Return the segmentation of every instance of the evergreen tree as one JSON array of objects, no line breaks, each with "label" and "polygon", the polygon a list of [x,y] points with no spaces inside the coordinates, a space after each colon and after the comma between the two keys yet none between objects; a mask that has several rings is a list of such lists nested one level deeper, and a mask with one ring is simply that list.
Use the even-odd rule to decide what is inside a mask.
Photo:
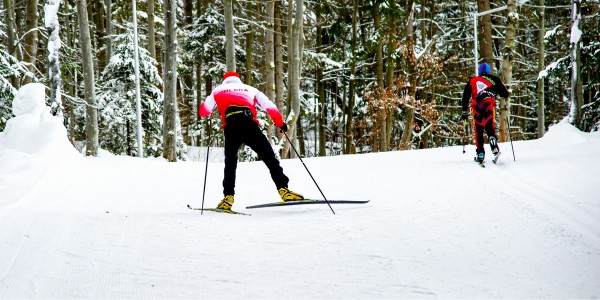
[{"label": "evergreen tree", "polygon": [[[101,129],[100,140],[100,147],[117,154],[137,155],[136,124],[136,113],[133,37],[132,27],[128,25],[128,31],[124,34],[115,37],[116,47],[113,52],[108,64],[101,75],[99,90],[97,96],[100,115],[99,125]],[[152,58],[147,50],[139,47],[140,94],[142,109],[142,125],[144,133],[144,156],[156,156],[162,155],[162,127],[163,93],[159,87],[163,83],[157,68],[157,61]]]}]

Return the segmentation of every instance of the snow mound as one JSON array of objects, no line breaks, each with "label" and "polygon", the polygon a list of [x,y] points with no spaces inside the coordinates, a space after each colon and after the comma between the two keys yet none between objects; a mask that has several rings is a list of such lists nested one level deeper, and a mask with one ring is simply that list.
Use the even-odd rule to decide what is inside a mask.
[{"label": "snow mound", "polygon": [[44,102],[45,96],[45,86],[41,84],[37,83],[32,83],[24,86],[19,89],[12,104],[13,112],[14,116],[19,116],[29,114],[42,117],[45,106]]},{"label": "snow mound", "polygon": [[45,104],[45,86],[38,83],[31,83],[20,88],[12,104],[14,118],[8,120],[4,131],[0,133],[0,183],[0,207],[15,202],[24,194],[31,189],[32,185],[38,180],[53,163],[57,164],[64,159],[77,159],[81,157],[68,140],[66,128],[62,125],[62,118],[52,116]]},{"label": "snow mound", "polygon": [[555,125],[549,127],[548,131],[541,140],[545,145],[550,146],[560,146],[573,145],[581,143],[585,143],[589,141],[589,136],[572,125],[568,122],[568,118],[564,118],[562,121]]}]

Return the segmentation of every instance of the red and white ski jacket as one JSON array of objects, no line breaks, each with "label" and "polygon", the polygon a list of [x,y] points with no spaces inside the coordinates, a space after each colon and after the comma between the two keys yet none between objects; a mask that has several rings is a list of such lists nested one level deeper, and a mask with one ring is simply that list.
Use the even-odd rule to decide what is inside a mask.
[{"label": "red and white ski jacket", "polygon": [[283,126],[284,122],[281,114],[273,102],[270,101],[266,95],[255,88],[245,84],[237,77],[232,76],[226,78],[221,85],[217,86],[206,99],[199,109],[199,116],[204,117],[210,115],[215,107],[217,107],[221,116],[223,127],[226,125],[226,118],[225,113],[228,107],[233,106],[248,107],[252,113],[254,121],[258,124],[256,106],[267,112],[277,127]]}]

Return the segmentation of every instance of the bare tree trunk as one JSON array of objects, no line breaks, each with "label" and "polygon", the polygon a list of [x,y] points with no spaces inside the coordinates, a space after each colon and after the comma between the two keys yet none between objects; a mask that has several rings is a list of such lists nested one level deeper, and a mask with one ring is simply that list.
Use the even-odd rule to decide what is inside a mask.
[{"label": "bare tree trunk", "polygon": [[82,51],[82,63],[84,80],[86,107],[86,155],[91,156],[97,156],[98,152],[98,129],[97,106],[95,98],[95,86],[94,71],[92,59],[93,55],[92,51],[86,0],[77,0],[77,6],[80,40]]},{"label": "bare tree trunk", "polygon": [[163,138],[163,157],[171,162],[177,162],[177,101],[176,96],[177,74],[177,57],[176,53],[177,49],[176,22],[176,9],[177,5],[175,0],[164,0],[165,10],[164,62],[163,78],[164,90],[164,104],[163,117],[164,121]]},{"label": "bare tree trunk", "polygon": [[[7,10],[6,14],[7,20],[6,18],[7,37],[8,43],[7,47],[8,53],[14,57],[17,57],[15,43],[17,40],[16,35],[17,37],[15,18],[15,0],[5,0],[6,11]],[[12,86],[19,90],[19,81],[16,76],[12,76],[11,79]]]},{"label": "bare tree trunk", "polygon": [[[493,54],[492,35],[492,31],[491,14],[486,15],[481,17],[478,21],[479,26],[478,30],[480,43],[479,42],[481,57],[482,60],[493,66]],[[482,12],[490,10],[490,0],[477,0],[478,7],[478,11]]]},{"label": "bare tree trunk", "polygon": [[[62,116],[63,110],[61,96],[61,78],[59,56],[59,51],[61,42],[59,34],[58,11],[60,7],[60,3],[59,0],[46,0],[46,10],[47,12],[45,22],[48,33],[48,48],[50,52],[49,56],[50,80],[50,95],[51,111],[52,115],[58,115]],[[57,13],[55,18],[51,11],[56,8]]]},{"label": "bare tree trunk", "polygon": [[234,29],[232,0],[224,0],[224,13],[225,21],[226,43],[226,63],[227,71],[236,71],[235,50]]},{"label": "bare tree trunk", "polygon": [[[538,23],[538,75],[544,70],[545,66],[545,44],[544,40],[545,32],[545,15],[544,0],[538,0],[538,4],[540,8]],[[544,137],[545,129],[545,105],[544,101],[545,97],[544,92],[544,78],[538,78],[537,86],[538,108],[537,110],[538,114],[537,134],[538,138]]]},{"label": "bare tree trunk", "polygon": [[[181,129],[185,143],[189,145],[192,144],[192,137],[190,134],[190,127],[194,124],[196,112],[194,104],[194,92],[193,67],[189,67],[187,71],[182,73],[179,78],[181,86],[178,106],[178,110],[181,124]],[[184,0],[183,2],[184,12],[183,10],[184,15],[183,24],[184,27],[191,25],[193,21],[193,0]]]},{"label": "bare tree trunk", "polygon": [[106,51],[101,50],[106,43],[105,32],[105,19],[104,6],[102,1],[95,0],[97,1],[93,1],[94,13],[95,33],[97,48],[97,61],[99,72],[102,72],[108,63],[108,56],[106,55]]},{"label": "bare tree trunk", "polygon": [[152,58],[156,59],[156,41],[155,36],[156,38],[155,29],[155,1],[153,0],[148,0],[147,6],[148,22],[148,50]]},{"label": "bare tree trunk", "polygon": [[[303,0],[294,0],[296,8],[292,33],[291,37],[292,41],[291,54],[288,58],[290,64],[289,81],[291,100],[291,106],[292,118],[289,123],[291,126],[290,135],[289,133],[290,142],[296,143],[295,134],[300,113],[300,100],[301,96],[300,85],[303,42],[304,38],[303,31],[303,17],[304,13],[303,4]],[[285,144],[283,152],[283,156],[285,157],[289,151],[289,144]]]},{"label": "bare tree trunk", "polygon": [[35,67],[38,48],[38,30],[36,29],[38,25],[38,13],[37,8],[38,4],[38,0],[27,0],[26,25],[25,46],[24,60],[28,65],[28,69],[30,73],[31,71],[33,77],[27,76],[24,79],[24,84],[33,82],[33,78],[35,75],[36,71]]},{"label": "bare tree trunk", "polygon": [[[318,65],[316,72],[316,89],[318,101],[317,110],[317,127],[316,129],[318,133],[318,156],[326,156],[326,138],[327,114],[325,92],[325,83],[323,80],[323,68]],[[320,54],[322,50],[323,30],[321,25],[323,21],[321,14],[323,10],[323,5],[321,0],[320,0],[315,12],[317,26],[316,31],[316,52]]]},{"label": "bare tree trunk", "polygon": [[[274,42],[275,34],[274,32],[275,28],[274,24],[275,10],[275,5],[274,1],[267,1],[266,6],[266,19],[265,42],[265,75],[266,81],[265,94],[271,101],[275,101],[275,51]],[[272,139],[271,138],[273,130],[273,126],[272,123],[268,131],[269,131],[269,142],[271,143]]]},{"label": "bare tree trunk", "polygon": [[[384,111],[379,111],[376,120],[376,128],[378,132],[377,136],[377,140],[373,142],[375,142],[375,151],[387,151],[386,136],[386,115]],[[377,43],[376,50],[376,69],[377,87],[382,90],[384,89],[383,62],[383,40],[381,40]],[[379,33],[380,36],[383,36],[383,32],[381,24],[381,14],[380,10],[379,5],[375,5],[375,14],[374,21],[375,31]]]},{"label": "bare tree trunk", "polygon": [[[274,24],[274,44],[275,66],[275,102],[278,109],[285,117],[284,104],[284,72],[283,49],[283,44],[282,35],[283,37],[281,22],[281,12],[280,1],[275,1]],[[280,140],[283,135],[277,130],[277,136]]]},{"label": "bare tree trunk", "polygon": [[106,51],[107,61],[110,61],[110,57],[112,56],[112,40],[111,35],[113,34],[112,15],[112,0],[104,0],[105,4],[106,14]]},{"label": "bare tree trunk", "polygon": [[[396,48],[395,41],[394,37],[397,35],[396,24],[396,19],[390,16],[387,19],[388,34],[387,32],[388,39],[387,44],[386,75],[385,80],[386,89],[391,89],[394,83],[395,60],[392,56]],[[395,109],[391,109],[386,106],[386,117],[384,141],[385,147],[384,151],[388,151],[390,147],[392,129],[393,127],[394,115]],[[390,5],[390,9],[395,12],[396,9],[396,2],[391,0]],[[421,32],[426,32],[423,27]]]},{"label": "bare tree trunk", "polygon": [[582,82],[580,68],[581,61],[580,48],[580,40],[581,36],[580,23],[581,18],[580,7],[580,0],[571,0],[572,11],[571,12],[571,32],[570,37],[571,59],[571,94],[570,92],[571,108],[569,118],[570,123],[579,128],[581,127],[583,99],[582,90]]},{"label": "bare tree trunk", "polygon": [[345,154],[350,154],[355,153],[353,145],[353,112],[355,103],[356,73],[356,58],[357,36],[358,16],[359,4],[359,0],[353,0],[352,34],[351,49],[352,54],[351,65],[351,71],[349,90],[349,98],[347,112],[347,116],[345,128]]},{"label": "bare tree trunk", "polygon": [[[409,99],[414,99],[416,94],[416,60],[414,48],[415,46],[413,22],[414,12],[414,0],[409,0],[407,4],[409,15],[406,27],[408,55],[408,69],[410,86],[409,89]],[[412,131],[414,124],[414,118],[415,112],[411,103],[407,103],[404,109],[406,118],[405,125],[405,129],[402,135],[400,148],[404,150],[409,149],[412,137]]]},{"label": "bare tree trunk", "polygon": [[[509,0],[507,13],[508,17],[506,28],[504,53],[501,78],[502,82],[508,87],[510,87],[512,80],[512,67],[515,48],[515,28],[517,21],[517,17],[515,13],[516,4],[516,0]],[[508,99],[501,98],[500,103],[500,142],[506,142],[507,140],[509,127],[508,120],[510,112],[510,104]]]}]

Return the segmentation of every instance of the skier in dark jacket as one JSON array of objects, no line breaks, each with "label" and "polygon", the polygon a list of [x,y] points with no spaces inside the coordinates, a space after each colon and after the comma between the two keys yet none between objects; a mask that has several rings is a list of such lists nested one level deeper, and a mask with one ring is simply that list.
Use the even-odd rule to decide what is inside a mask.
[{"label": "skier in dark jacket", "polygon": [[468,107],[470,102],[473,115],[474,125],[474,134],[476,145],[476,160],[481,163],[484,161],[485,155],[483,144],[483,130],[487,133],[489,142],[494,156],[497,157],[500,153],[497,140],[495,115],[496,103],[496,95],[506,98],[509,96],[509,91],[498,77],[491,74],[489,64],[483,63],[478,66],[478,76],[471,77],[465,87],[462,98],[462,111],[461,120],[466,121],[468,114]]},{"label": "skier in dark jacket", "polygon": [[222,119],[225,137],[225,164],[223,186],[224,197],[218,205],[217,209],[231,210],[234,200],[234,192],[238,154],[238,150],[242,144],[248,145],[251,149],[259,155],[270,170],[271,177],[274,182],[283,201],[302,200],[303,196],[288,189],[289,179],[284,173],[269,142],[258,126],[256,106],[266,111],[277,126],[285,133],[288,128],[276,106],[268,99],[266,95],[255,88],[241,82],[237,72],[225,72],[222,84],[216,87],[199,108],[199,115],[203,117],[210,115],[214,108],[217,107]]}]

